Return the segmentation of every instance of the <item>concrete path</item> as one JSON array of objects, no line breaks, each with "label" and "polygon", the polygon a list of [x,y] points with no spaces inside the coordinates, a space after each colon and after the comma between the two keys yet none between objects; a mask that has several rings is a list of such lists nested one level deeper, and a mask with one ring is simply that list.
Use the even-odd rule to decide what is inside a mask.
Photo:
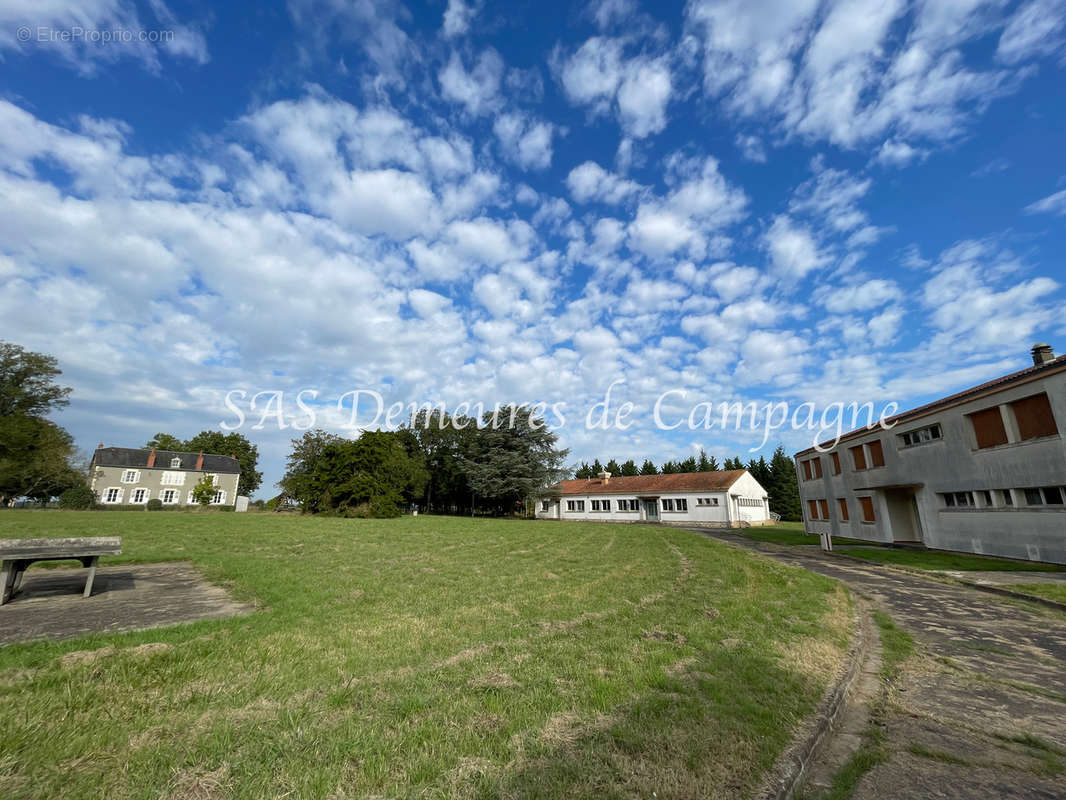
[{"label": "concrete path", "polygon": [[857,785],[854,798],[1066,798],[1066,614],[895,570],[837,559],[817,551],[760,543],[735,534],[699,531],[707,535],[840,580],[885,612],[915,639],[918,653],[906,662],[897,686],[893,687],[884,710],[872,722],[882,730],[889,759],[868,772]]}]

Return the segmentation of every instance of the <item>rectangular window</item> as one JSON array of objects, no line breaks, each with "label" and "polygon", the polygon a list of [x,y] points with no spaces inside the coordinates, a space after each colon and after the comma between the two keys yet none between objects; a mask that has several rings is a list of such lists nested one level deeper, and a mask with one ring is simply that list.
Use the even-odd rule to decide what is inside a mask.
[{"label": "rectangular window", "polygon": [[1015,401],[1009,404],[1017,423],[1020,440],[1024,441],[1037,438],[1057,435],[1058,431],[1047,394],[1042,393]]},{"label": "rectangular window", "polygon": [[618,501],[618,511],[624,511],[635,512],[639,510],[639,504],[637,499],[622,499]]},{"label": "rectangular window", "polygon": [[991,491],[987,490],[980,490],[979,494],[982,500],[983,507],[992,507],[993,503]]},{"label": "rectangular window", "polygon": [[687,503],[687,499],[677,499],[676,502],[676,510],[679,511],[686,512],[688,509]]},{"label": "rectangular window", "polygon": [[149,497],[149,490],[144,488],[136,488],[131,497],[131,502],[138,505],[146,503]]},{"label": "rectangular window", "polygon": [[541,504],[541,508],[542,512],[548,512],[550,509],[550,500],[542,500]]},{"label": "rectangular window", "polygon": [[811,480],[813,477],[811,464],[810,460],[805,460],[801,462],[801,464],[803,469],[805,480]]},{"label": "rectangular window", "polygon": [[832,452],[831,456],[833,467],[833,475],[840,475],[842,470],[841,469],[841,465],[839,455],[837,452]]},{"label": "rectangular window", "polygon": [[568,500],[567,503],[567,510],[573,512],[583,512],[585,508],[585,501],[581,500]]},{"label": "rectangular window", "polygon": [[942,433],[939,423],[928,427],[900,434],[900,439],[903,446],[907,447],[939,440],[942,438]]},{"label": "rectangular window", "polygon": [[1063,505],[1063,496],[1060,487],[1043,487],[1044,502],[1049,505]]},{"label": "rectangular window", "polygon": [[595,512],[601,511],[608,512],[610,511],[611,505],[610,500],[591,500],[591,510]]},{"label": "rectangular window", "polygon": [[949,492],[941,494],[946,507],[973,507],[976,505],[972,492]]},{"label": "rectangular window", "polygon": [[111,504],[121,503],[123,491],[121,488],[109,488],[105,490],[104,497],[104,503]]},{"label": "rectangular window", "polygon": [[1004,506],[1013,506],[1013,494],[1011,489],[1005,489],[1001,491]]},{"label": "rectangular window", "polygon": [[867,466],[866,460],[863,447],[860,445],[855,447],[851,447],[850,451],[852,455],[853,463],[855,470],[860,471],[865,470]]},{"label": "rectangular window", "polygon": [[808,515],[809,519],[814,520],[818,520],[818,513],[817,504],[815,500],[807,500],[808,508]]},{"label": "rectangular window", "polygon": [[827,500],[821,499],[818,501],[822,519],[827,520],[830,518],[829,513],[829,508]]},{"label": "rectangular window", "polygon": [[871,523],[875,521],[874,507],[872,497],[858,497],[860,504],[864,522]]},{"label": "rectangular window", "polygon": [[1043,505],[1043,498],[1039,489],[1033,488],[1024,490],[1026,505]]},{"label": "rectangular window", "polygon": [[1005,426],[1000,410],[997,406],[968,415],[974,430],[978,449],[982,449],[1002,445],[1008,442]]},{"label": "rectangular window", "polygon": [[885,467],[883,448],[881,440],[874,440],[868,444],[870,452],[870,460],[871,468]]},{"label": "rectangular window", "polygon": [[812,459],[815,478],[820,479],[823,477],[823,471],[820,457]]},{"label": "rectangular window", "polygon": [[139,471],[135,470],[127,470],[123,472],[122,483],[137,483],[139,480]]},{"label": "rectangular window", "polygon": [[838,498],[838,503],[840,516],[841,520],[846,522],[849,521],[849,513],[846,499],[842,498]]},{"label": "rectangular window", "polygon": [[211,504],[221,505],[225,503],[226,497],[226,491],[217,491],[212,498]]},{"label": "rectangular window", "polygon": [[178,504],[178,491],[173,489],[165,489],[161,495],[161,499],[162,503],[167,505],[172,504]]},{"label": "rectangular window", "polygon": [[162,485],[175,486],[185,485],[185,472],[165,471],[162,476],[161,483]]},{"label": "rectangular window", "polygon": [[663,511],[674,511],[674,500],[670,499],[662,499],[662,507]]}]

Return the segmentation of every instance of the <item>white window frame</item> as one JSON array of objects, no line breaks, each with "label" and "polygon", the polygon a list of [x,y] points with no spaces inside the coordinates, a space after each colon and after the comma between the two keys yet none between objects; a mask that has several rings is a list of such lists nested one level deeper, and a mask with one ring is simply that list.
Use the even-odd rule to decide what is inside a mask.
[{"label": "white window frame", "polygon": [[686,498],[680,498],[675,500],[676,507],[676,511],[681,512],[688,512],[688,502]]},{"label": "white window frame", "polygon": [[[180,505],[180,491],[176,489],[170,488],[168,489],[163,489],[160,494],[160,500],[165,505]],[[168,494],[172,494],[172,499],[168,500]]]},{"label": "white window frame", "polygon": [[674,505],[674,500],[671,498],[661,499],[662,510],[665,512],[672,512],[675,510]]},{"label": "white window frame", "polygon": [[123,471],[121,483],[128,484],[135,484],[139,482],[140,478],[140,471],[128,469]]},{"label": "white window frame", "polygon": [[212,498],[211,503],[213,505],[224,505],[226,500],[226,492],[223,490],[217,490]]},{"label": "white window frame", "polygon": [[[122,487],[108,487],[103,491],[101,503],[106,504],[120,504],[122,503],[124,491]],[[115,499],[111,499],[111,494],[112,492],[116,493]]]},{"label": "white window frame", "polygon": [[[151,496],[151,492],[149,489],[142,487],[131,490],[130,503],[134,505],[139,505],[146,504]],[[137,499],[139,493],[143,493],[143,498],[140,500]]]},{"label": "white window frame", "polygon": [[176,457],[171,459],[170,464],[170,469],[181,469],[181,461],[180,457]]},{"label": "white window frame", "polygon": [[185,483],[185,477],[186,473],[182,471],[165,471],[161,478],[161,485],[166,486],[183,486]]}]

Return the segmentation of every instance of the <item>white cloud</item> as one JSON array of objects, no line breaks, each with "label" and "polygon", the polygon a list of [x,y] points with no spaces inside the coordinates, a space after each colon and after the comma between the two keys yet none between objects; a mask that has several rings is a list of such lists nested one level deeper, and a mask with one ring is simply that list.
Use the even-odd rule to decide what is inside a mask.
[{"label": "white cloud", "polygon": [[617,100],[622,127],[631,137],[644,138],[651,134],[661,132],[666,126],[666,107],[672,92],[671,73],[665,59],[651,60],[638,59],[626,65],[625,76],[618,90]]},{"label": "white cloud", "polygon": [[736,145],[745,159],[759,163],[764,163],[768,160],[765,149],[761,139],[753,135],[747,135],[738,133],[735,140]]},{"label": "white cloud", "polygon": [[594,162],[588,161],[572,169],[567,178],[567,185],[574,199],[582,204],[594,200],[612,204],[619,203],[641,190],[641,186],[633,181],[608,172]]},{"label": "white cloud", "polygon": [[886,140],[878,151],[874,158],[875,162],[885,166],[902,167],[916,160],[923,160],[928,154],[927,150],[914,147],[904,141]]},{"label": "white cloud", "polygon": [[494,131],[501,144],[503,151],[510,160],[526,169],[544,169],[550,166],[552,158],[552,139],[555,128],[551,123],[533,120],[516,113],[509,113],[498,116],[494,125]]},{"label": "white cloud", "polygon": [[459,36],[466,33],[470,26],[471,21],[477,10],[474,6],[468,4],[462,0],[448,0],[447,6],[443,16],[442,27],[442,33],[447,38]]},{"label": "white cloud", "polygon": [[503,61],[495,50],[489,48],[482,53],[473,69],[467,71],[459,54],[453,51],[448,63],[438,75],[442,93],[445,98],[461,104],[472,115],[477,116],[489,113],[499,107],[500,103],[499,93],[504,67]]},{"label": "white cloud", "polygon": [[775,218],[771,226],[764,236],[764,242],[769,252],[774,266],[779,275],[788,279],[798,279],[826,264],[829,259],[820,253],[818,245],[809,229],[792,221],[788,216],[780,215]]},{"label": "white cloud", "polygon": [[1061,49],[1066,41],[1066,3],[1061,0],[1031,0],[1019,7],[1007,24],[1000,38],[996,53],[998,59],[1009,64],[1014,64],[1033,57],[1052,54]]},{"label": "white cloud", "polygon": [[892,281],[881,279],[872,279],[860,284],[848,286],[826,286],[818,294],[821,304],[831,313],[845,313],[873,309],[901,298],[899,287]]},{"label": "white cloud", "polygon": [[1025,211],[1030,214],[1043,213],[1048,213],[1061,216],[1066,214],[1066,189],[1050,195],[1025,207]]}]

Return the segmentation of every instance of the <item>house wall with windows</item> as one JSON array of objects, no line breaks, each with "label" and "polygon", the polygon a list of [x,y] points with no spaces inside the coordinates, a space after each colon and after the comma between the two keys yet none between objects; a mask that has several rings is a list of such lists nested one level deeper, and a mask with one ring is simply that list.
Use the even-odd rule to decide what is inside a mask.
[{"label": "house wall with windows", "polygon": [[931,548],[1066,563],[1066,396],[1066,360],[1034,352],[1034,366],[892,418],[892,429],[861,430],[846,436],[826,453],[811,449],[795,454],[806,531],[812,533],[882,542],[917,542]]},{"label": "house wall with windows", "polygon": [[211,504],[217,506],[230,506],[236,503],[239,475],[239,465],[236,459],[212,454],[192,453],[125,448],[105,448],[101,445],[94,454],[90,466],[90,484],[98,503],[105,507],[109,505],[146,505],[150,499],[158,499],[166,506],[193,506],[192,490],[205,474],[211,475],[216,489]]},{"label": "house wall with windows", "polygon": [[556,519],[576,521],[630,522],[653,522],[669,524],[693,524],[717,527],[736,527],[742,524],[763,525],[770,521],[766,490],[745,470],[670,475],[613,477],[607,472],[596,478],[560,482],[549,494],[538,501],[536,515],[538,519]]}]

